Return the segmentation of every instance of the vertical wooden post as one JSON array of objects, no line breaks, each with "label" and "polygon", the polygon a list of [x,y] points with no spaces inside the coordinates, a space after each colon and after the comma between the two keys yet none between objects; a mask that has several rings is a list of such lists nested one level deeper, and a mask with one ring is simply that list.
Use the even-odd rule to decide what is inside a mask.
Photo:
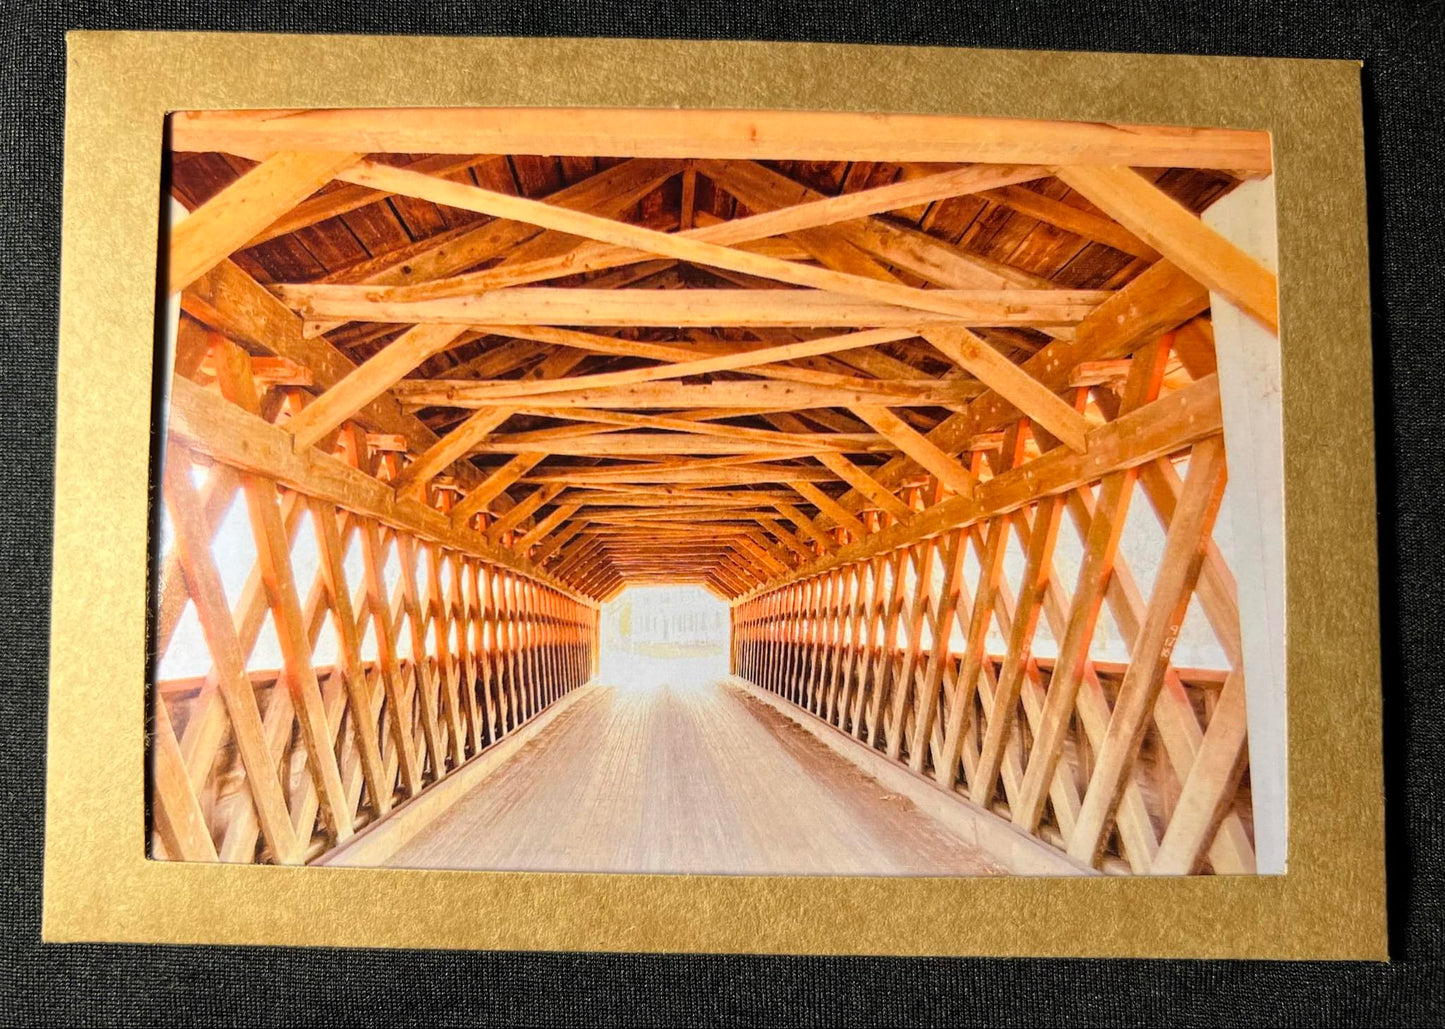
[{"label": "vertical wooden post", "polygon": [[[1231,553],[1238,589],[1255,847],[1255,867],[1261,874],[1283,874],[1286,865],[1288,724],[1286,715],[1284,519],[1281,355],[1279,338],[1223,295],[1211,291],[1211,311],[1225,438],[1229,451],[1231,487],[1226,501],[1228,522],[1233,530]],[[1202,216],[1204,222],[1273,272],[1278,271],[1274,177],[1245,182],[1210,207]]]}]

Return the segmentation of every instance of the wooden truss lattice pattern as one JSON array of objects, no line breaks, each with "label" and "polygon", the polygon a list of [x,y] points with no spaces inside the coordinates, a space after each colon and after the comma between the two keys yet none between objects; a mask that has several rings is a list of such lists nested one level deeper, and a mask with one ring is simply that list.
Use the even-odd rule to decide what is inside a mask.
[{"label": "wooden truss lattice pattern", "polygon": [[[155,700],[153,797],[156,855],[191,860],[303,862],[348,839],[357,829],[444,778],[591,676],[595,654],[596,609],[552,587],[442,544],[220,463],[203,463],[177,439],[171,439],[164,475],[164,499],[175,534],[174,550],[164,560],[159,638],[162,655],[187,603],[194,606],[214,666],[207,675],[163,682]],[[210,546],[219,518],[237,495],[243,496],[258,558],[237,605],[229,606]],[[268,615],[276,631],[285,666],[271,671],[249,671],[248,662]],[[306,521],[321,559],[313,583],[297,582],[291,555]],[[389,460],[386,451],[371,454],[364,433],[349,429],[338,439],[337,448],[360,466]],[[330,667],[314,665],[312,654],[327,622],[334,626],[338,658]],[[359,547],[364,573],[360,581],[347,581],[345,555]],[[361,642],[370,632],[377,655],[364,660]],[[231,348],[228,359],[244,371],[248,359]],[[198,489],[192,478],[202,467],[207,475]]]},{"label": "wooden truss lattice pattern", "polygon": [[[1226,478],[1221,438],[1213,436],[1191,447],[1182,482],[1173,459],[1162,458],[994,517],[764,592],[734,608],[733,670],[901,763],[1058,846],[1082,863],[1155,874],[1253,871],[1248,815],[1244,709],[1233,579],[1210,535]],[[1119,544],[1125,512],[1138,492],[1167,529],[1165,550],[1150,598],[1142,598]],[[1170,657],[1191,597],[1197,597],[1232,668],[1216,673],[1174,667]],[[1107,664],[1090,659],[1090,642],[1105,604],[1131,647],[1128,664]],[[1071,593],[1056,571],[1054,556],[1063,521],[1073,520],[1086,549]],[[1057,643],[1057,655],[1037,659],[1031,651],[1041,618]],[[1003,572],[1009,535],[1027,556],[1013,582]],[[1003,653],[988,649],[991,627],[1007,644]]]}]

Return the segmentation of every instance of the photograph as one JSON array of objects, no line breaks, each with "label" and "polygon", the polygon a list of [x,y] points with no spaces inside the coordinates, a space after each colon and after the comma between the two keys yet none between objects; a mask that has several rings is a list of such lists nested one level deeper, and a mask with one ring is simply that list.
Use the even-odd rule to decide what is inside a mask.
[{"label": "photograph", "polygon": [[1290,866],[1285,597],[1285,453],[1273,139],[1268,129],[848,110],[462,106],[177,109],[167,117],[160,170],[146,659],[147,802],[132,828],[150,861],[499,872],[838,877],[1284,876]]}]

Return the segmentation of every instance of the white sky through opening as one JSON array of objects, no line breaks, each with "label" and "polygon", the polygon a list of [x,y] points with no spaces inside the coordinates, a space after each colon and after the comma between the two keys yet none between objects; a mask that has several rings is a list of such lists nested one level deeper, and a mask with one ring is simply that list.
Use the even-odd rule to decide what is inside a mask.
[{"label": "white sky through opening", "polygon": [[602,607],[600,625],[599,680],[605,685],[623,688],[650,688],[705,684],[728,675],[729,606],[702,586],[691,584],[628,587]]}]

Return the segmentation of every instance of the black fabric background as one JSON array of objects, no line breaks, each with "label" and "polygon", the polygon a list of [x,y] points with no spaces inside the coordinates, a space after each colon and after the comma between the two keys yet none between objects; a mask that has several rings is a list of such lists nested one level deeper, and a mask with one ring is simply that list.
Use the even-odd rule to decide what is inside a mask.
[{"label": "black fabric background", "polygon": [[[744,4],[588,0],[579,3],[418,0],[86,4],[8,0],[0,8],[0,198],[0,450],[4,463],[0,582],[0,1022],[79,1024],[758,1024],[1440,1024],[1445,1021],[1445,933],[1442,653],[1445,552],[1440,502],[1445,430],[1440,248],[1445,208],[1441,163],[1445,5],[1151,0],[967,3],[890,0]],[[39,945],[54,400],[65,30],[73,28],[194,29],[241,31],[721,38],[1348,58],[1364,60],[1374,302],[1390,902],[1393,961],[1390,965],[692,957]],[[59,502],[88,504],[104,519],[104,497],[68,496]]]}]

